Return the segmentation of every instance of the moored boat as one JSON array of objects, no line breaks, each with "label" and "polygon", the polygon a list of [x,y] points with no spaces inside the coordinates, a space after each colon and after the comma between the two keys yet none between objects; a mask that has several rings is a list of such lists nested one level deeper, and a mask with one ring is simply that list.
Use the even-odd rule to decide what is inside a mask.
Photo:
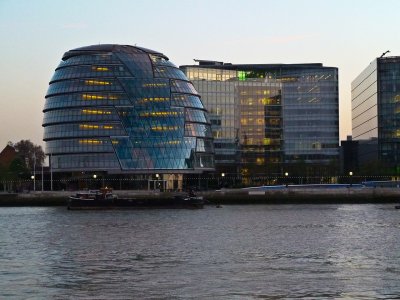
[{"label": "moored boat", "polygon": [[80,192],[75,195],[69,197],[68,204],[68,209],[73,210],[98,209],[135,209],[158,208],[169,208],[196,209],[203,208],[204,204],[204,200],[203,197],[196,196],[192,193],[188,195],[177,195],[173,197],[166,197],[158,196],[160,197],[136,198],[120,198],[116,195],[112,193],[112,189],[104,188],[103,189],[90,191]]}]

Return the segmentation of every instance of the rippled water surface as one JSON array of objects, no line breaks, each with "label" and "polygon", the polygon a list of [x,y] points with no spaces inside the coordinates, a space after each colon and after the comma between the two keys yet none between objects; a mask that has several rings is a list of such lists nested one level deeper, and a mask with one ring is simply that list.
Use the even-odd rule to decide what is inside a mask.
[{"label": "rippled water surface", "polygon": [[400,299],[400,210],[395,210],[393,205],[250,205],[246,206],[225,206],[221,208],[207,207],[201,210],[68,211],[64,208],[0,208],[0,299],[35,299],[210,299]]}]

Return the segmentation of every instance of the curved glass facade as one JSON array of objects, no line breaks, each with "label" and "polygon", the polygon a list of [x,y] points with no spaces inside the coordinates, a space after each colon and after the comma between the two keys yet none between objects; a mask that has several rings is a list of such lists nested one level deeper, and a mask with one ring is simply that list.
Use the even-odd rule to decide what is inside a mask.
[{"label": "curved glass facade", "polygon": [[54,171],[77,171],[96,170],[116,172],[143,173],[165,172],[172,173],[197,173],[214,170],[214,150],[210,122],[207,113],[195,88],[182,71],[169,61],[165,55],[154,51],[138,47],[118,45],[95,45],[71,50],[65,53],[50,82],[43,111],[44,140],[46,144],[46,154],[51,156],[51,163]]}]

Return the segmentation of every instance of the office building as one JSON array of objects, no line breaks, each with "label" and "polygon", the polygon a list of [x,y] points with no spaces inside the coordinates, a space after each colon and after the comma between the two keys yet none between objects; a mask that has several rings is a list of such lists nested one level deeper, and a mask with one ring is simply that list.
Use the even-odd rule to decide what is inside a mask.
[{"label": "office building", "polygon": [[[321,63],[305,64],[233,64],[214,61],[197,60],[198,65],[186,65],[180,67],[201,95],[204,104],[209,113],[214,141],[217,171],[250,176],[265,175],[282,175],[289,170],[291,175],[313,175],[321,173],[325,166],[337,163],[339,156],[338,90],[338,69],[333,67],[324,67]],[[307,168],[310,174],[305,174]]]},{"label": "office building", "polygon": [[399,172],[400,152],[400,120],[399,116],[400,110],[400,57],[386,57],[382,56],[373,60],[366,69],[361,72],[354,80],[351,85],[352,92],[351,96],[352,100],[352,134],[354,140],[360,141],[360,145],[368,143],[370,151],[366,151],[364,156],[360,154],[359,162],[365,161],[364,165],[368,163],[376,163],[376,161],[372,161],[371,157],[380,162],[384,168],[388,168],[397,173]]},{"label": "office building", "polygon": [[144,48],[132,46],[105,44],[74,49],[65,53],[50,82],[43,111],[44,140],[46,144],[46,154],[50,156],[52,171],[56,172],[77,171],[101,171],[109,173],[162,174],[191,174],[214,170],[214,153],[209,118],[198,93],[181,70],[174,65],[164,54]]}]

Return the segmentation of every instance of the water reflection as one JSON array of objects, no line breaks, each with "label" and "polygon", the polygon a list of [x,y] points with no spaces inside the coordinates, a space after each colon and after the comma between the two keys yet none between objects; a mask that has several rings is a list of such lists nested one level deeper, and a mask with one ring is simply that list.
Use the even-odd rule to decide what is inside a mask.
[{"label": "water reflection", "polygon": [[209,299],[334,298],[339,299],[352,298],[369,299],[384,298],[391,299],[400,293],[400,257],[399,251],[400,237],[398,212],[384,205],[299,205],[261,206],[224,206],[223,210],[209,207],[203,210],[168,210],[71,212],[61,208],[0,208],[0,298],[8,297],[23,298],[114,298]]}]

